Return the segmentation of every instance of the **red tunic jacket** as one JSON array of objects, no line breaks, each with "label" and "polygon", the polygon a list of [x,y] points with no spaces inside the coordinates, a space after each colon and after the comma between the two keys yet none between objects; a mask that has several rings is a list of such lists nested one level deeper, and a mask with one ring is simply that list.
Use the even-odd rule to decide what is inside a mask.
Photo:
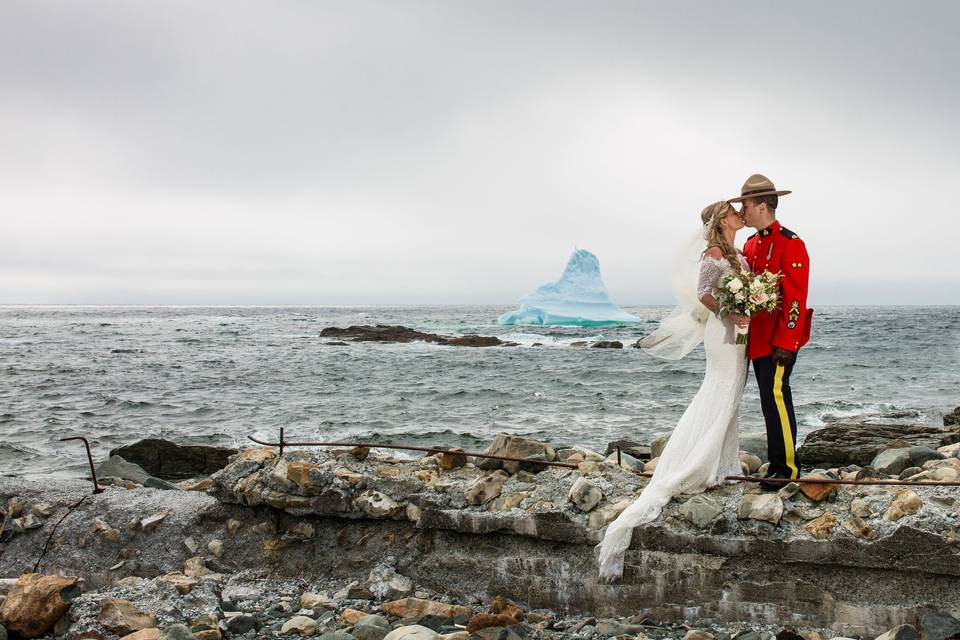
[{"label": "red tunic jacket", "polygon": [[814,310],[807,308],[809,273],[809,259],[804,243],[798,236],[775,221],[771,226],[750,236],[744,245],[744,254],[751,269],[755,274],[765,271],[782,274],[781,285],[781,306],[778,311],[757,313],[750,321],[749,356],[751,360],[771,355],[775,346],[795,352],[809,341],[811,318]]}]

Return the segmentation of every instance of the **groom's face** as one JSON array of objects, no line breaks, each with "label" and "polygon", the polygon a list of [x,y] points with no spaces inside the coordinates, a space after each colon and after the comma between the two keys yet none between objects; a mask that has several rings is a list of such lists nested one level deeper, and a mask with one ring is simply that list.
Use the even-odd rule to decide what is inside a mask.
[{"label": "groom's face", "polygon": [[760,208],[756,200],[749,198],[743,201],[741,211],[745,224],[750,227],[755,228],[757,227],[760,219]]}]

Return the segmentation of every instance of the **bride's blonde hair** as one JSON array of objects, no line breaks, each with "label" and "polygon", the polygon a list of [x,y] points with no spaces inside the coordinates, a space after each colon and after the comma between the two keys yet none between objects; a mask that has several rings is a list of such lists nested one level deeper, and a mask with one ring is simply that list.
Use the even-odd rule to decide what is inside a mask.
[{"label": "bride's blonde hair", "polygon": [[701,219],[706,228],[705,235],[707,242],[707,250],[713,247],[718,247],[729,263],[738,271],[742,270],[736,249],[725,239],[720,221],[728,215],[736,213],[730,203],[726,201],[718,201],[704,208],[701,214]]}]

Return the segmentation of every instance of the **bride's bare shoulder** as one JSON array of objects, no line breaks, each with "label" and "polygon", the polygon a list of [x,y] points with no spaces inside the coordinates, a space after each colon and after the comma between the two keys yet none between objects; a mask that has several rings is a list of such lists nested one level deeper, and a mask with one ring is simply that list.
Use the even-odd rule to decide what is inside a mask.
[{"label": "bride's bare shoulder", "polygon": [[704,256],[711,258],[715,260],[719,260],[723,258],[723,253],[721,249],[716,246],[712,246],[705,251]]}]

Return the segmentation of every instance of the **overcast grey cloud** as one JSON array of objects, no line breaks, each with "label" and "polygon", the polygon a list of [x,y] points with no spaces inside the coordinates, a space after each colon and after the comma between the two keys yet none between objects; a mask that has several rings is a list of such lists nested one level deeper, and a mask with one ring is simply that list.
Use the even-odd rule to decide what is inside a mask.
[{"label": "overcast grey cloud", "polygon": [[574,245],[596,252],[613,298],[624,304],[669,303],[667,277],[673,254],[695,227],[702,206],[736,194],[745,177],[759,170],[795,193],[782,199],[780,219],[805,239],[811,252],[814,303],[956,303],[959,298],[953,193],[960,171],[960,46],[953,31],[960,22],[960,4],[952,2],[540,2],[4,2],[0,7],[0,239],[0,303],[508,303],[559,274]]}]

